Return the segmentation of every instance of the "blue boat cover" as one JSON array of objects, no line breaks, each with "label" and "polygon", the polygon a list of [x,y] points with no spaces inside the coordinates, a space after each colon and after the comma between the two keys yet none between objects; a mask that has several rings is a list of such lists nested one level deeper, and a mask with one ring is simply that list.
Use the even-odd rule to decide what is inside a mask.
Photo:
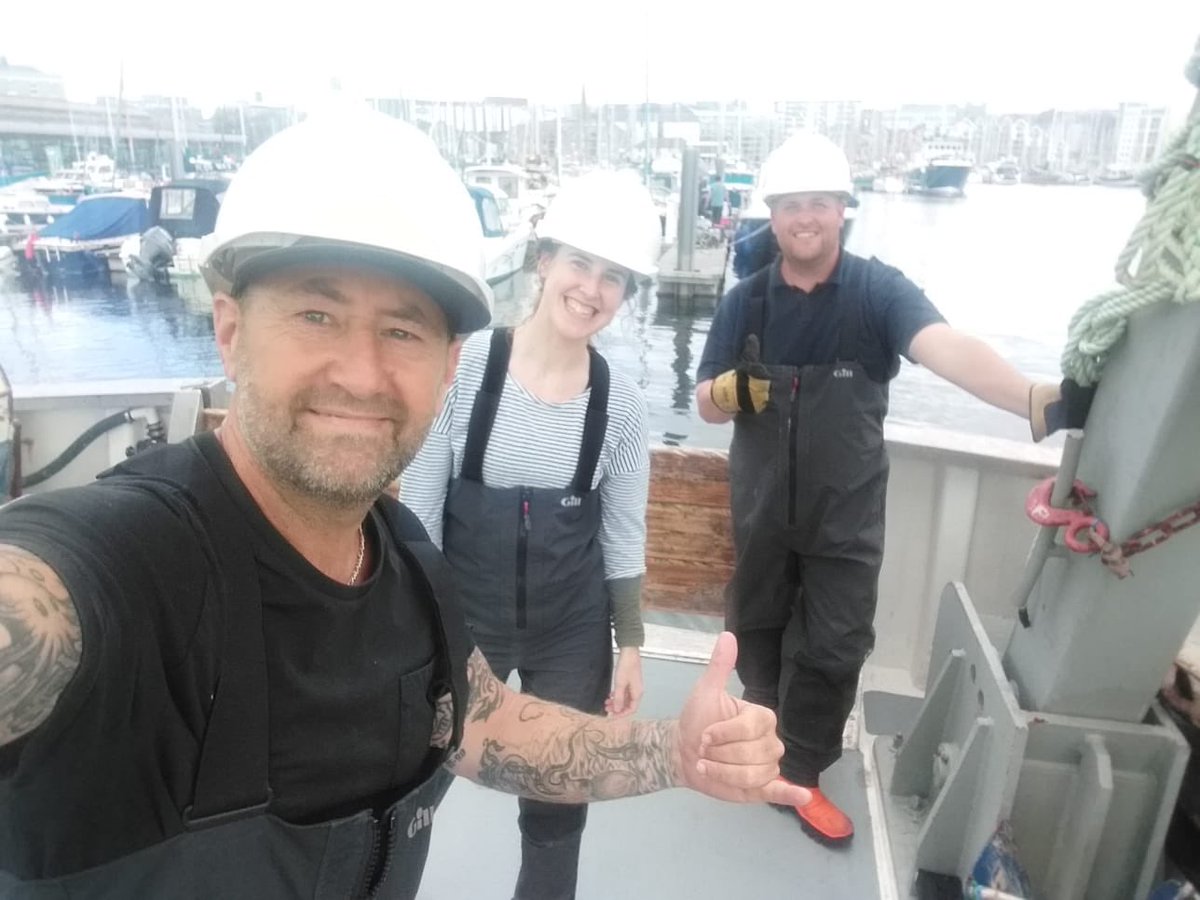
[{"label": "blue boat cover", "polygon": [[70,212],[39,231],[39,237],[57,237],[83,241],[140,234],[147,228],[148,214],[145,201],[136,197],[102,195],[82,200]]}]

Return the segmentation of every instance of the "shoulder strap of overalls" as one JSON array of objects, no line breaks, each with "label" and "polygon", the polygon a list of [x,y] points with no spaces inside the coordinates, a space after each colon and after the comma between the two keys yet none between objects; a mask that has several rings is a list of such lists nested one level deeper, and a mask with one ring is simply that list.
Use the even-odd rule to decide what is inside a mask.
[{"label": "shoulder strap of overalls", "polygon": [[609,367],[604,357],[589,345],[589,385],[590,389],[579,456],[575,473],[572,482],[572,491],[581,494],[591,490],[595,471],[597,467],[608,425],[608,405],[610,382]]},{"label": "shoulder strap of overalls", "polygon": [[239,508],[204,455],[221,451],[212,432],[195,436],[196,448],[174,446],[135,457],[101,477],[129,476],[142,481],[155,481],[180,487],[190,494],[203,517],[206,533],[219,564],[214,571],[220,580],[221,612],[221,637],[218,679],[201,748],[191,803],[182,811],[183,824],[190,830],[199,830],[264,812],[270,803],[268,689],[261,599],[253,538]]},{"label": "shoulder strap of overalls", "polygon": [[475,396],[469,423],[460,477],[482,483],[483,458],[491,433],[503,389],[511,355],[511,329],[497,328],[492,333],[485,371],[481,387]]},{"label": "shoulder strap of overalls", "polygon": [[438,692],[448,686],[452,697],[454,714],[452,740],[445,752],[446,757],[461,744],[466,707],[469,695],[466,661],[471,647],[464,615],[459,604],[449,567],[441,553],[431,541],[415,515],[392,497],[383,496],[376,503],[395,545],[409,567],[420,587],[432,598],[440,653],[446,662],[442,676],[448,683],[438,687]]},{"label": "shoulder strap of overalls", "polygon": [[839,263],[841,278],[837,286],[837,302],[840,313],[839,318],[839,343],[837,357],[838,362],[860,361],[861,352],[861,333],[863,329],[863,310],[868,287],[866,274],[868,265],[862,260],[848,260],[843,250],[843,256]]},{"label": "shoulder strap of overalls", "polygon": [[[494,329],[490,343],[489,353],[481,386],[473,403],[464,450],[460,477],[482,483],[483,459],[494,424],[511,357],[511,329]],[[608,420],[607,412],[610,381],[609,365],[601,355],[589,346],[589,381],[590,391],[580,452],[572,482],[572,490],[579,494],[590,490],[602,448]]]},{"label": "shoulder strap of overalls", "polygon": [[747,338],[752,334],[757,335],[761,346],[765,324],[765,308],[771,272],[777,263],[773,263],[758,270],[751,278],[744,305],[742,318],[742,331],[739,342],[735,345],[739,358]]}]

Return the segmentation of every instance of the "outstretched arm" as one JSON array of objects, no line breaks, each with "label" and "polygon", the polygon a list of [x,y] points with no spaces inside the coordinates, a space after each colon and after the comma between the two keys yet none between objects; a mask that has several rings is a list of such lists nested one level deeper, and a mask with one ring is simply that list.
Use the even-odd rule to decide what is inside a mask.
[{"label": "outstretched arm", "polygon": [[768,710],[730,697],[723,689],[737,651],[732,635],[723,635],[712,661],[686,703],[679,720],[642,721],[591,716],[508,689],[493,674],[477,649],[469,661],[470,692],[462,745],[448,764],[456,773],[493,788],[551,802],[578,803],[642,794],[678,786],[687,786],[720,799],[748,802],[806,803],[808,792],[778,780],[778,761],[784,751],[775,733],[775,716]]},{"label": "outstretched arm", "polygon": [[955,330],[945,323],[935,323],[922,328],[913,338],[909,346],[909,357],[941,377],[964,389],[985,402],[1025,418],[1029,418],[1031,381],[1019,372],[982,340]]},{"label": "outstretched arm", "polygon": [[82,656],[82,632],[73,602],[56,573],[37,556],[11,545],[0,545],[0,745],[8,744],[33,730],[48,718],[60,695],[75,674]]},{"label": "outstretched arm", "polygon": [[479,650],[475,650],[468,662],[470,692],[462,745],[449,763],[453,771],[487,787],[551,802],[577,803],[647,793],[675,786],[677,769],[675,723],[599,718],[513,691],[496,678]]}]

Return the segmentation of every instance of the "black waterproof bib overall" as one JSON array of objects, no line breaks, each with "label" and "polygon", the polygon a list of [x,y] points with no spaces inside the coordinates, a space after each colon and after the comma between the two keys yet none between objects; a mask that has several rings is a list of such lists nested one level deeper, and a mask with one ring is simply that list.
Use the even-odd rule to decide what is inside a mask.
[{"label": "black waterproof bib overall", "polygon": [[[434,813],[454,776],[440,765],[461,740],[463,717],[468,694],[465,667],[452,672],[448,660],[464,658],[468,638],[436,548],[405,520],[406,513],[388,497],[378,501],[391,536],[422,587],[422,600],[433,605],[440,664],[429,668],[427,691],[451,691],[456,716],[449,750],[429,752],[419,785],[377,814],[370,809],[334,821],[302,826],[288,823],[266,812],[272,794],[268,781],[268,697],[262,613],[253,540],[234,501],[211,470],[190,475],[187,468],[209,465],[200,455],[175,447],[131,460],[103,476],[164,481],[187,486],[209,526],[208,533],[222,564],[224,616],[219,680],[200,756],[192,802],[181,814],[181,831],[167,840],[105,864],[64,877],[25,883],[0,870],[0,896],[7,898],[86,898],[90,900],[127,900],[131,898],[183,898],[232,900],[295,897],[331,900],[372,897],[411,900],[416,897],[426,859]],[[207,433],[195,439],[211,451],[216,437]],[[429,744],[429,733],[405,735],[404,739]]]},{"label": "black waterproof bib overall", "polygon": [[[730,452],[731,503],[737,568],[727,593],[727,627],[739,636],[738,672],[748,700],[778,709],[780,735],[787,749],[780,770],[794,782],[815,786],[819,773],[839,758],[843,725],[853,705],[859,671],[874,643],[873,621],[884,540],[884,506],[889,465],[882,430],[888,402],[888,384],[870,380],[858,357],[864,330],[862,302],[868,288],[865,266],[854,268],[860,274],[838,287],[839,343],[835,362],[827,365],[768,365],[771,382],[768,406],[759,414],[737,414]],[[755,276],[748,295],[743,340],[755,333],[762,347],[769,268]]]},{"label": "black waterproof bib overall", "polygon": [[[504,386],[511,354],[511,331],[494,330],[484,380],[474,401],[460,475],[450,482],[444,511],[443,550],[455,573],[457,586],[474,639],[499,679],[506,680],[514,669],[520,674],[522,691],[590,713],[601,713],[611,685],[612,662],[609,597],[604,579],[604,562],[600,542],[601,496],[591,487],[606,433],[609,372],[604,358],[590,351],[589,396],[579,456],[572,482],[567,488],[489,487],[482,482],[483,461]],[[522,864],[515,893],[518,900],[567,900],[574,898],[579,850],[588,807],[520,799],[519,825],[522,835]],[[531,433],[528,445],[536,452],[538,436]]]}]

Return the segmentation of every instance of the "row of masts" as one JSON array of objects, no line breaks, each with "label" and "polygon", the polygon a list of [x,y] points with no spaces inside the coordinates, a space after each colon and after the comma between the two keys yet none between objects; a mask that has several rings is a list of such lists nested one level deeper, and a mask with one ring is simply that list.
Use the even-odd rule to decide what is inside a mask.
[{"label": "row of masts", "polygon": [[[673,126],[686,119],[679,104],[603,104],[590,107],[583,92],[578,103],[565,106],[540,106],[524,100],[496,98],[479,102],[376,99],[370,102],[376,109],[409,121],[426,130],[447,158],[456,164],[550,162],[557,165],[646,166],[663,150],[679,150],[690,141],[673,132]],[[742,108],[738,106],[735,110],[730,143],[734,157],[742,145]],[[727,117],[724,103],[719,108],[718,135],[726,137]],[[714,148],[719,157],[731,151],[719,137]]]}]

